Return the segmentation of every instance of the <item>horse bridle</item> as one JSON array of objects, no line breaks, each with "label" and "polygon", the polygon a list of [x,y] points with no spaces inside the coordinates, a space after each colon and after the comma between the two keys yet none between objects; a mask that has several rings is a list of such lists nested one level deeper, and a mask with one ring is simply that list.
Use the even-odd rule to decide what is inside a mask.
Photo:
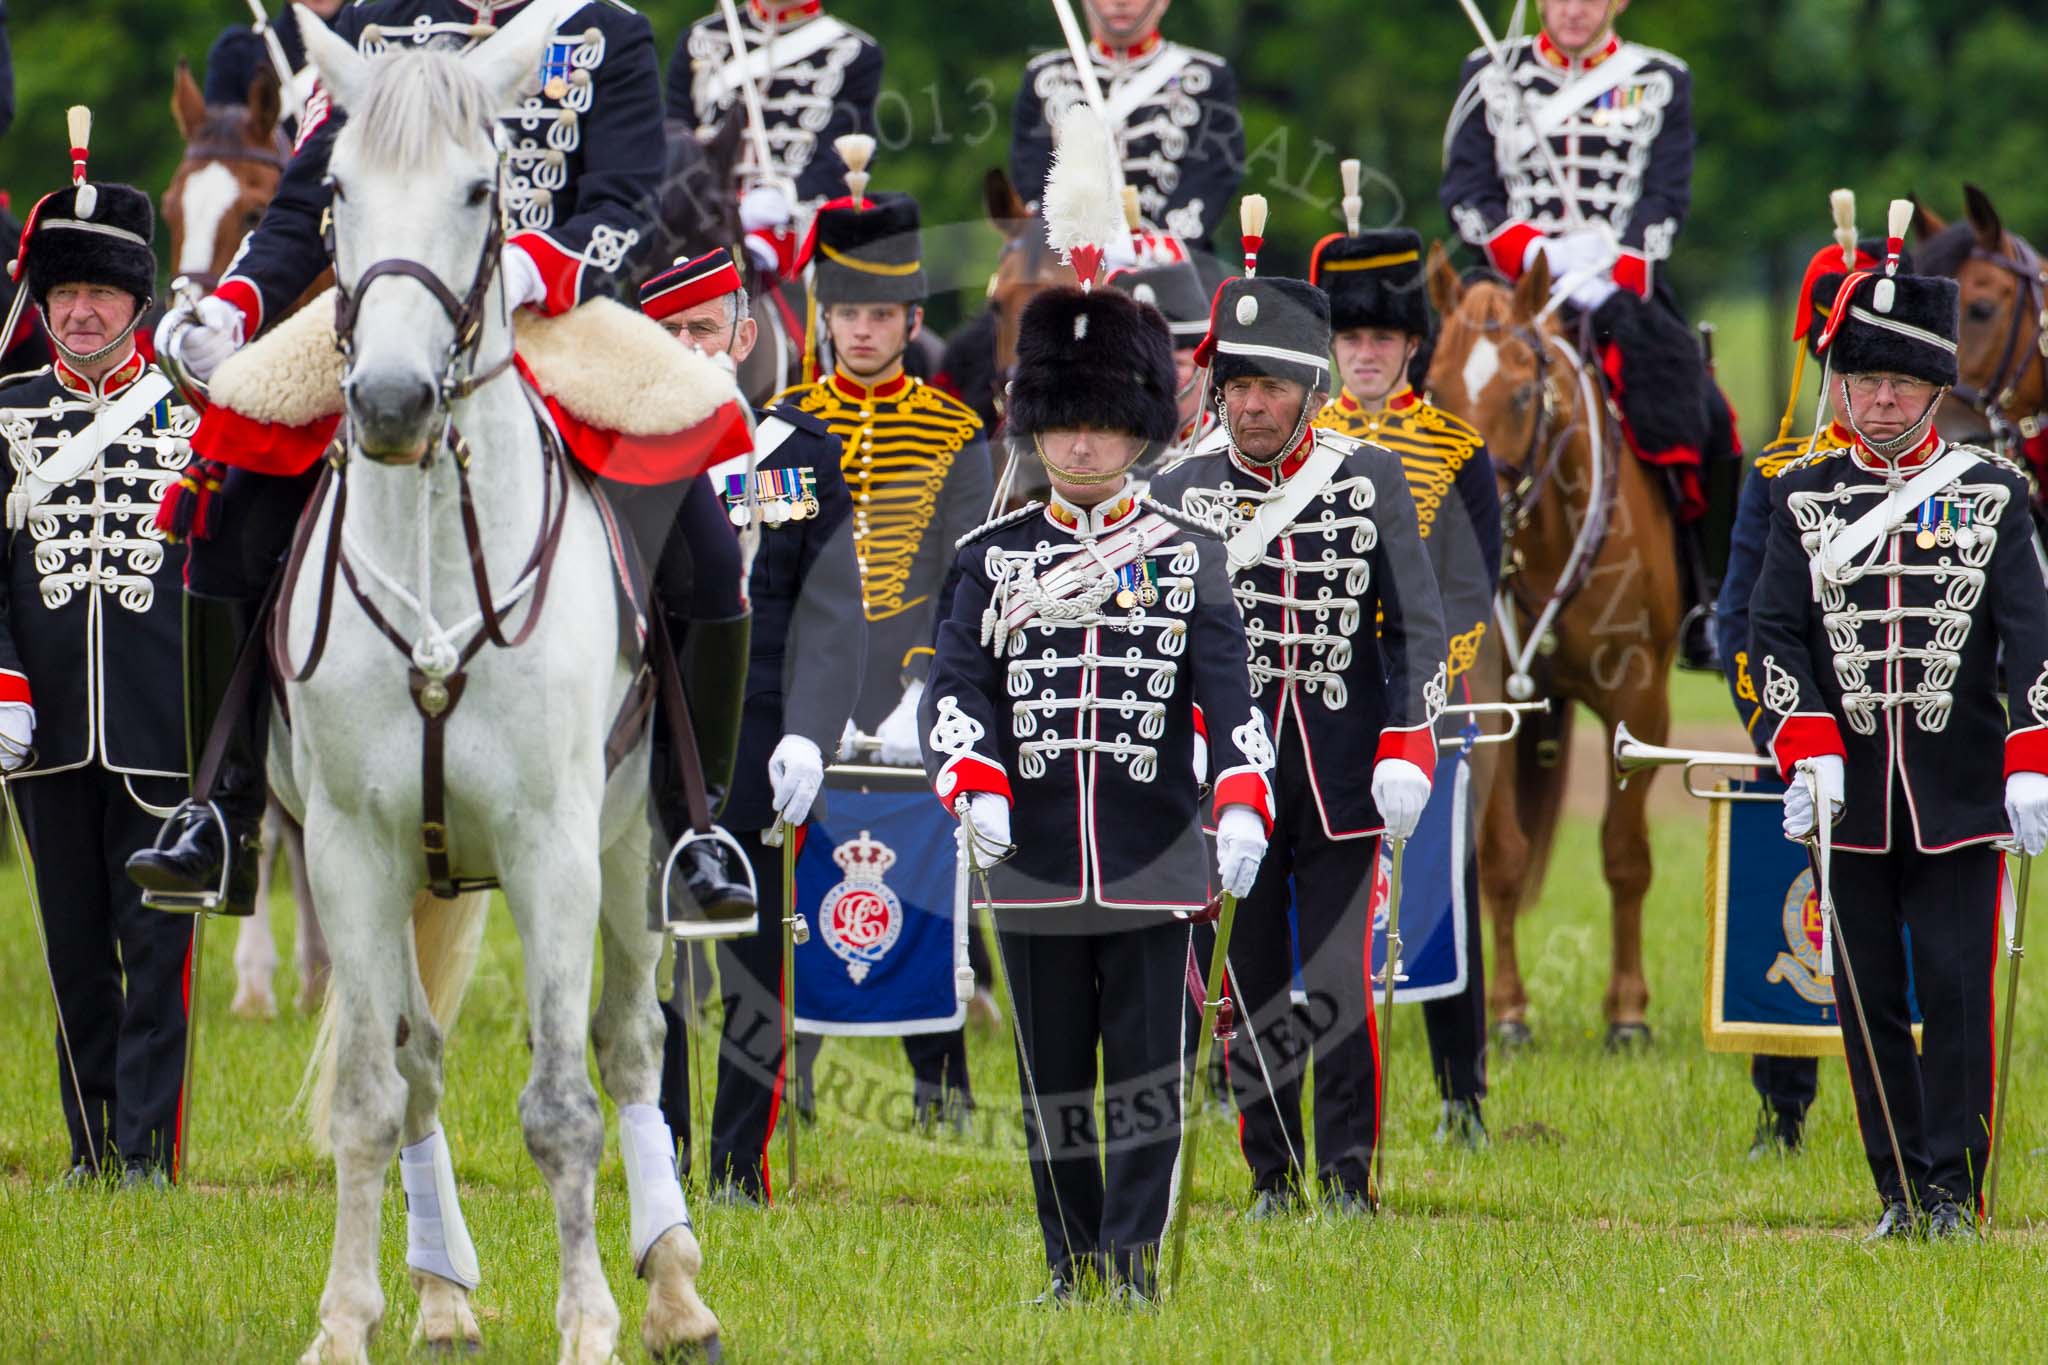
[{"label": "horse bridle", "polygon": [[[1550,374],[1549,344],[1538,330],[1525,324],[1515,324],[1510,333],[1530,349],[1535,363],[1539,403],[1522,456],[1517,462],[1494,457],[1495,468],[1508,476],[1509,487],[1502,499],[1503,534],[1508,537],[1528,526],[1535,507],[1559,467],[1561,455],[1577,426],[1576,420],[1552,432],[1551,427],[1557,412],[1557,401]],[[1495,330],[1500,324],[1482,323],[1482,330]]]},{"label": "horse bridle", "polygon": [[[2023,239],[2010,232],[2003,234],[2001,245],[2008,250],[1994,250],[1975,244],[1969,259],[1984,261],[2013,276],[2019,284],[2001,356],[1991,381],[1984,388],[1958,383],[1950,392],[1989,422],[1992,437],[2001,445],[2017,447],[2021,441],[2034,439],[2048,428],[2048,410],[2040,410],[2015,419],[2007,412],[2030,365],[2038,364],[2042,371],[2044,395],[2048,395],[2048,271],[2033,247]],[[2030,315],[2035,319],[2036,333],[2032,354],[2022,355],[2020,347],[2023,320]]]}]

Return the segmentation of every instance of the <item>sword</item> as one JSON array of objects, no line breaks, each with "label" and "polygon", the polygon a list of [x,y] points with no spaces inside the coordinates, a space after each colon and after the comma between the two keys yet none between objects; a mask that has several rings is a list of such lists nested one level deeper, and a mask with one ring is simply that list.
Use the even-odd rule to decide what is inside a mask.
[{"label": "sword", "polygon": [[1196,1090],[1206,1077],[1210,1049],[1215,1034],[1230,1032],[1231,1016],[1221,1014],[1222,1007],[1229,1004],[1223,989],[1227,963],[1227,954],[1239,898],[1225,891],[1221,897],[1204,996],[1193,1069],[1184,1079],[1182,1152],[1173,1204],[1176,1213],[1167,1280],[1167,1293],[1176,1293],[1184,1257],[1188,1201],[1193,1186],[1198,1128],[1190,1117],[1196,1109]]},{"label": "sword", "polygon": [[1578,229],[1587,226],[1573,187],[1563,175],[1561,166],[1547,136],[1541,135],[1529,113],[1524,92],[1514,77],[1505,50],[1497,41],[1474,0],[1457,0],[1487,51],[1492,66],[1504,82],[1513,99],[1518,120],[1528,128],[1533,142],[1545,164],[1544,168],[1556,185],[1565,216],[1571,228]]},{"label": "sword", "polygon": [[1834,949],[1839,951],[1843,976],[1858,1026],[1904,1198],[1916,1223],[1919,1215],[1917,1197],[1908,1177],[1882,1076],[1879,1070],[1848,948],[1833,899],[1831,875],[1832,845],[1832,813],[1816,766],[1809,760],[1801,760],[1795,767],[1808,783],[1813,798],[1815,829],[1812,837],[1818,899],[1823,921],[1823,970],[1828,968]]},{"label": "sword", "polygon": [[[281,99],[288,101],[291,96],[295,75],[260,0],[245,0],[252,14],[254,31],[263,41],[271,63],[279,80]],[[291,108],[288,113],[295,117],[299,111]]]},{"label": "sword", "polygon": [[[746,113],[750,140],[753,144],[758,173],[763,181],[776,181],[781,178],[776,175],[759,92],[745,66],[748,53],[734,0],[720,0],[728,37],[733,50],[733,67],[736,81],[740,85]],[[774,69],[772,53],[773,35],[762,51],[767,55],[766,73],[771,79]]]},{"label": "sword", "polygon": [[785,1101],[783,1118],[788,1172],[785,1197],[792,1200],[797,1185],[798,1157],[797,1116],[795,1110],[795,948],[809,939],[808,925],[795,910],[795,872],[796,830],[785,821],[779,823],[783,890],[782,1020],[784,1044],[783,1062]]},{"label": "sword", "polygon": [[2005,1014],[1999,1057],[2004,1064],[2000,1066],[1994,1102],[1990,1149],[1987,1161],[1984,1220],[1988,1224],[1994,1216],[2002,1161],[2002,1137],[2010,1077],[2019,972],[2024,952],[2023,938],[2031,869],[2033,858],[2021,851],[2012,919],[2007,927],[2006,945],[2008,968]]},{"label": "sword", "polygon": [[[0,804],[4,804],[18,867],[22,873],[32,919],[56,1015],[56,1029],[78,1110],[81,1128],[85,1134],[95,1173],[102,1172],[102,1155],[93,1135],[93,1125],[82,1092],[61,1001],[57,988],[28,846],[12,791],[12,778],[0,772]],[[21,290],[27,292],[25,280]]]},{"label": "sword", "polygon": [[1116,179],[1116,198],[1122,198],[1125,181],[1121,142],[1118,138],[1119,124],[1110,118],[1105,97],[1095,73],[1087,41],[1073,11],[1071,0],[1052,0],[1053,8],[1085,97],[1100,120],[1112,143],[1110,160]]},{"label": "sword", "polygon": [[1391,839],[1391,864],[1388,883],[1388,925],[1383,967],[1384,984],[1382,1018],[1378,1034],[1380,1047],[1379,1135],[1374,1150],[1373,1194],[1376,1206],[1383,1201],[1385,1149],[1387,1145],[1386,1100],[1389,1089],[1387,1080],[1391,1056],[1390,1040],[1395,988],[1400,976],[1398,968],[1403,945],[1399,930],[1399,918],[1406,839]]}]

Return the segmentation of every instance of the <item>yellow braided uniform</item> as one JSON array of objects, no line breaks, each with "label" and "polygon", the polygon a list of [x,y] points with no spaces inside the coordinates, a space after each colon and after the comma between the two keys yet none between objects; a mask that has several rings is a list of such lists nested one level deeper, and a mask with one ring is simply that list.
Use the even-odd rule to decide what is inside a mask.
[{"label": "yellow braided uniform", "polygon": [[[1386,448],[1399,456],[1438,579],[1450,647],[1450,677],[1454,680],[1474,666],[1491,612],[1500,556],[1500,517],[1497,487],[1482,435],[1467,422],[1426,402],[1404,383],[1388,400],[1382,411],[1369,411],[1347,392],[1341,392],[1321,412],[1313,425]],[[1453,529],[1436,535],[1440,518]],[[1443,513],[1448,499],[1453,512]]]},{"label": "yellow braided uniform", "polygon": [[992,493],[992,473],[978,417],[956,399],[914,377],[903,376],[869,387],[837,371],[810,384],[791,387],[768,405],[787,403],[823,422],[842,445],[842,470],[854,505],[851,525],[869,629],[868,664],[855,722],[866,729],[895,704],[905,681],[923,676],[931,655],[931,638],[939,593],[955,542],[984,521]]}]

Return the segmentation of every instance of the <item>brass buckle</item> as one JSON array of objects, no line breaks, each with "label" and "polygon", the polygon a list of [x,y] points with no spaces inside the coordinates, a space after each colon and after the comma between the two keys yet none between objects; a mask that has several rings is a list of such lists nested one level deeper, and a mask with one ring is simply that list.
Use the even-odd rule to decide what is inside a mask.
[{"label": "brass buckle", "polygon": [[422,847],[424,852],[431,856],[445,856],[448,850],[447,835],[447,828],[444,823],[428,821],[422,824]]}]

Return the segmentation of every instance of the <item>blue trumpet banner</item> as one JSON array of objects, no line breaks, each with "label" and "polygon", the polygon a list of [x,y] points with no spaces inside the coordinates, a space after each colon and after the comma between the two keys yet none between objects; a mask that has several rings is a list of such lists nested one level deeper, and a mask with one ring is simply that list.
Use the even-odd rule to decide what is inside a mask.
[{"label": "blue trumpet banner", "polygon": [[[904,778],[848,775],[828,770],[826,814],[811,821],[796,866],[796,910],[809,922],[809,940],[795,948],[796,1026],[800,1032],[829,1035],[899,1035],[946,1031],[963,1025],[966,1006],[957,993],[955,968],[966,964],[967,901],[958,859],[955,822],[932,796],[921,771],[906,768]],[[776,926],[770,909],[764,906],[763,929]]]},{"label": "blue trumpet banner", "polygon": [[[1703,1013],[1704,1042],[1710,1051],[1836,1057],[1844,1051],[1831,977],[1820,975],[1822,934],[1818,897],[1807,849],[1784,838],[1779,800],[1744,801],[1710,800],[1705,903],[1707,917],[1706,986]],[[1753,793],[1782,797],[1784,784],[1772,777],[1726,783],[1720,790],[1730,795]],[[1917,1032],[1919,1009],[1908,999]]]},{"label": "blue trumpet banner", "polygon": [[[1437,761],[1430,798],[1404,854],[1400,914],[1402,980],[1396,982],[1395,1003],[1415,1003],[1457,995],[1465,989],[1468,965],[1465,863],[1471,855],[1471,776],[1469,760],[1461,748],[1447,745]],[[1375,980],[1383,980],[1389,910],[1387,894],[1392,862],[1390,846],[1382,839],[1373,894],[1371,965]],[[1384,985],[1375,987],[1375,1000],[1383,999]]]}]

